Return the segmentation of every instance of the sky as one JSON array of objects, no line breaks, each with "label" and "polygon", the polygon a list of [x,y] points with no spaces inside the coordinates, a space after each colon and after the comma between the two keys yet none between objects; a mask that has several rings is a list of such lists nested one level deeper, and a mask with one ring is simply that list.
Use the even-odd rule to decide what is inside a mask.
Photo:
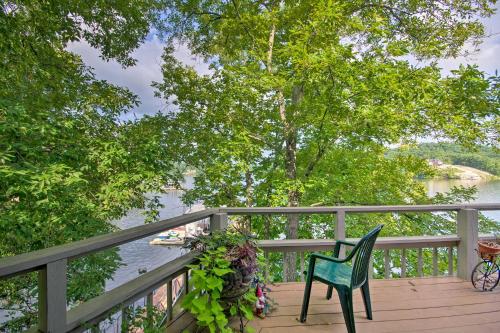
[{"label": "sky", "polygon": [[[100,58],[100,51],[91,47],[86,41],[74,42],[68,45],[68,50],[80,55],[85,63],[94,69],[94,73],[98,79],[102,79],[123,87],[126,87],[139,97],[140,105],[136,108],[122,117],[123,121],[141,117],[145,114],[154,114],[158,112],[165,112],[167,108],[165,101],[154,96],[154,90],[151,86],[153,81],[162,82],[161,66],[162,62],[161,58],[163,50],[163,44],[158,38],[153,37],[142,44],[131,56],[137,60],[137,65],[123,69],[120,64],[115,61],[105,61]],[[181,44],[176,47],[174,54],[176,58],[185,64],[192,66],[200,73],[209,73],[208,65],[201,60],[194,57],[186,46]]]},{"label": "sky", "polygon": [[[71,43],[68,47],[69,50],[79,54],[87,65],[93,68],[97,78],[109,81],[111,83],[128,88],[139,97],[140,105],[130,112],[122,116],[123,120],[139,118],[146,114],[154,114],[158,112],[166,112],[168,108],[167,103],[161,99],[154,97],[154,90],[151,86],[152,81],[162,81],[161,66],[161,57],[163,49],[162,43],[157,37],[152,37],[144,42],[132,55],[137,61],[135,66],[124,69],[115,61],[104,62],[99,56],[99,52],[84,41]],[[444,75],[450,74],[450,70],[457,68],[461,64],[477,64],[479,68],[489,74],[494,74],[496,70],[500,68],[500,4],[498,2],[496,15],[484,20],[486,37],[481,45],[479,51],[465,58],[445,59],[438,62]],[[177,59],[187,65],[193,66],[199,73],[204,74],[209,72],[208,66],[201,60],[194,57],[186,46],[181,44],[177,46],[174,54]]]}]

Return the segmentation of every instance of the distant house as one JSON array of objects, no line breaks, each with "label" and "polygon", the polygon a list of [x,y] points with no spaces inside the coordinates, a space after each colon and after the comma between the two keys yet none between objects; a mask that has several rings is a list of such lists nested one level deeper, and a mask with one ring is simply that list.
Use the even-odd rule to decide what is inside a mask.
[{"label": "distant house", "polygon": [[429,159],[428,162],[430,166],[437,167],[442,166],[444,164],[441,160],[437,159]]}]

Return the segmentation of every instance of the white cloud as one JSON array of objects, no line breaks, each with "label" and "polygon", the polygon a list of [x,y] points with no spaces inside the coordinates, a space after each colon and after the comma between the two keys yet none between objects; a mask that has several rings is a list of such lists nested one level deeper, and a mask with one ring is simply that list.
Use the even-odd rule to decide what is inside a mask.
[{"label": "white cloud", "polygon": [[[85,63],[95,69],[95,74],[99,79],[103,79],[120,86],[126,87],[139,96],[141,104],[129,114],[123,116],[123,119],[131,119],[136,116],[140,117],[145,114],[153,114],[159,111],[166,111],[167,106],[164,100],[154,97],[154,90],[151,86],[152,81],[162,81],[161,66],[161,57],[164,46],[160,40],[155,37],[145,42],[131,55],[138,60],[135,66],[124,69],[115,61],[106,62],[101,59],[98,51],[85,42],[76,42],[69,45],[68,49],[82,56]],[[499,10],[500,4],[497,4],[497,13],[489,19],[484,20],[487,35],[490,35],[480,47],[480,51],[465,58],[447,59],[439,61],[439,65],[443,70],[443,74],[449,74],[450,70],[458,68],[460,64],[477,64],[481,70],[485,71],[489,74],[493,74],[495,70],[500,69],[500,15]],[[180,43],[173,54],[181,61],[187,65],[192,66],[202,75],[210,72],[208,65],[200,59],[193,56],[186,45]]]},{"label": "white cloud", "polygon": [[[489,18],[482,20],[485,27],[485,31],[486,37],[483,42],[479,47],[479,51],[473,53],[466,57],[451,58],[439,61],[438,64],[442,69],[444,74],[449,74],[451,69],[457,69],[460,64],[474,64],[478,65],[480,69],[484,71],[488,74],[494,74],[496,70],[500,69],[500,2],[495,6],[497,11],[494,15]],[[471,46],[468,50],[472,50]]]},{"label": "white cloud", "polygon": [[[146,41],[136,50],[132,53],[132,57],[137,59],[137,65],[123,69],[120,64],[115,61],[106,62],[99,57],[99,51],[93,48],[87,43],[83,41],[71,43],[66,49],[80,55],[85,63],[89,66],[93,68],[97,78],[105,80],[113,84],[126,87],[139,97],[141,104],[136,108],[122,117],[122,119],[132,119],[136,117],[140,117],[145,114],[153,114],[159,111],[166,111],[167,106],[164,100],[154,97],[154,90],[151,86],[153,81],[162,81],[162,76],[161,69],[162,61],[163,43],[156,37]],[[201,74],[209,73],[208,65],[191,54],[186,46],[181,44],[177,46],[174,56],[187,65],[192,66]]]}]

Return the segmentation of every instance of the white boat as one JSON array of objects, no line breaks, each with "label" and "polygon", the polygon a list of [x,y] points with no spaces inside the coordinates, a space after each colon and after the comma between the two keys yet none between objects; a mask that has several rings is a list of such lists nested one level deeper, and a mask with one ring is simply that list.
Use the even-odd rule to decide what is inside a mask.
[{"label": "white boat", "polygon": [[[204,233],[204,230],[207,230],[209,226],[208,220],[204,221],[199,221],[188,224],[187,225],[172,229],[158,234],[154,239],[149,242],[150,245],[164,245],[168,246],[177,245],[183,245],[187,237],[196,237],[196,236]],[[192,213],[203,210],[205,207],[201,204],[194,204],[187,209],[184,214]]]},{"label": "white boat", "polygon": [[183,245],[185,241],[186,234],[184,228],[180,227],[181,228],[177,228],[160,233],[152,240],[148,243],[151,245]]}]

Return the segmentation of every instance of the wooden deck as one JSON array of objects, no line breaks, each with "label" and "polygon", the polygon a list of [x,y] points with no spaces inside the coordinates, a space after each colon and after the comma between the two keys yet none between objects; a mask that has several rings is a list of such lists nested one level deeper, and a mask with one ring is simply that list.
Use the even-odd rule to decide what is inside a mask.
[{"label": "wooden deck", "polygon": [[[373,321],[366,319],[363,303],[359,290],[354,294],[354,303],[356,327],[358,333],[369,332],[437,332],[441,333],[474,332],[484,331],[489,332],[500,332],[500,287],[492,292],[478,292],[472,288],[471,283],[452,277],[431,278],[376,280],[370,282],[373,312]],[[284,283],[269,287],[273,290],[268,294],[280,305],[266,319],[255,319],[249,323],[258,333],[282,333],[323,332],[334,333],[347,332],[336,292],[330,300],[325,300],[326,286],[322,284],[313,284],[307,321],[304,325],[297,320],[300,313],[304,287],[303,283]]]},{"label": "wooden deck", "polygon": [[[366,319],[363,302],[359,290],[355,291],[354,304],[356,327],[357,333],[406,332],[466,333],[475,332],[500,332],[500,285],[492,292],[475,291],[470,282],[453,277],[434,277],[432,278],[423,278],[372,280],[370,285],[372,301],[373,315],[372,321]],[[304,287],[304,283],[281,283],[269,286],[272,291],[267,294],[279,304],[276,309],[264,319],[257,318],[246,324],[253,327],[257,333],[342,333],[347,332],[337,295],[335,291],[331,300],[326,300],[326,285],[317,283],[313,284],[307,323],[299,323],[298,318],[300,313]],[[185,313],[172,322],[166,332],[180,332],[186,329],[190,332],[194,332],[194,321],[191,315]],[[235,318],[233,327],[237,328],[238,319]]]}]

